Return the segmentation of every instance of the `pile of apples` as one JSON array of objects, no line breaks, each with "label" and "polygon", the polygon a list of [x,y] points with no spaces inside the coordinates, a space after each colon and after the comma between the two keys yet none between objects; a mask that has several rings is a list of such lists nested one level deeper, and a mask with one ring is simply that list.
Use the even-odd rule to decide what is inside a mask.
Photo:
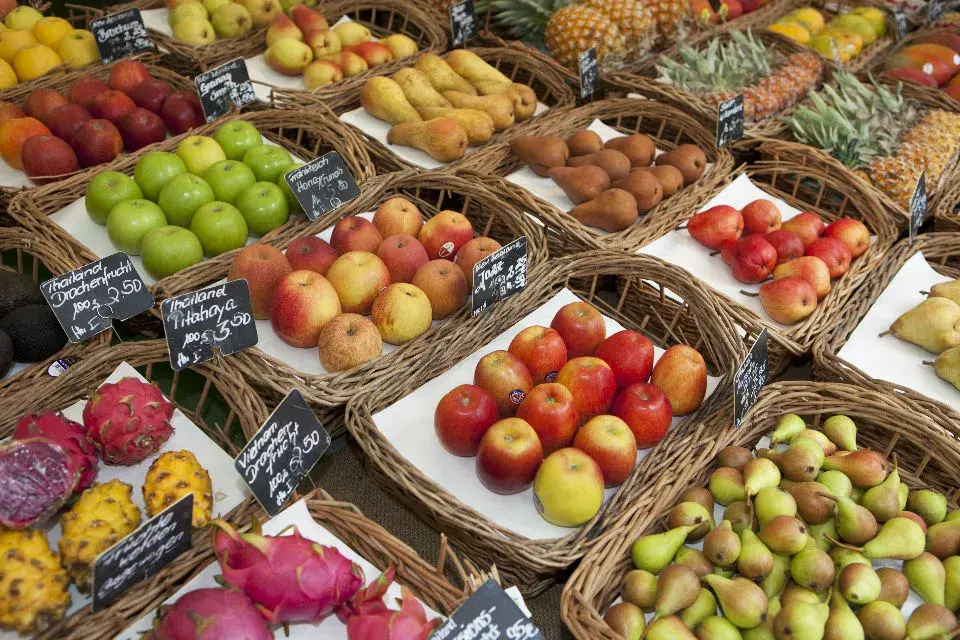
[{"label": "pile of apples", "polygon": [[899,80],[907,80],[935,88],[941,87],[944,93],[955,99],[960,101],[960,34],[944,30],[920,35],[908,45],[886,58],[883,63],[884,77]]},{"label": "pile of apples", "polygon": [[15,0],[3,0],[0,4],[0,56],[0,90],[40,77],[65,64],[72,68],[77,68],[100,60],[99,52],[92,32],[74,28],[68,21],[58,17],[45,17],[37,10],[29,6],[17,6]]},{"label": "pile of apples", "polygon": [[739,210],[727,205],[717,205],[693,216],[687,223],[687,230],[694,239],[709,249],[718,250],[737,281],[748,284],[762,283],[772,276],[773,280],[762,285],[758,293],[764,310],[774,321],[784,324],[795,324],[813,313],[819,301],[829,293],[832,280],[839,278],[849,270],[852,260],[860,256],[870,247],[870,232],[863,223],[851,218],[840,218],[827,226],[816,213],[804,212],[782,223],[778,207],[769,199],[757,199]]},{"label": "pile of apples", "polygon": [[269,25],[275,14],[282,11],[281,5],[275,0],[166,0],[165,5],[168,10],[167,21],[176,39],[187,44],[200,45],[210,44],[218,39],[238,37],[256,28],[264,28]]},{"label": "pile of apples", "polygon": [[455,211],[441,211],[425,222],[416,205],[401,197],[394,197],[381,204],[371,221],[359,216],[344,217],[334,226],[329,243],[316,236],[302,237],[290,243],[285,254],[266,244],[253,244],[236,255],[227,279],[247,279],[255,318],[270,321],[274,332],[286,343],[297,348],[317,348],[320,362],[327,372],[345,371],[380,356],[384,342],[402,346],[428,330],[433,320],[440,320],[461,309],[470,295],[475,263],[501,247],[499,243],[487,237],[475,237],[468,218]]},{"label": "pile of apples", "polygon": [[639,449],[650,449],[666,435],[673,417],[690,414],[702,404],[707,388],[707,367],[699,351],[684,345],[671,346],[654,365],[654,346],[648,338],[630,329],[607,336],[604,317],[588,302],[574,302],[561,307],[548,327],[529,326],[516,335],[507,349],[484,354],[476,366],[473,384],[459,385],[439,401],[433,422],[441,445],[454,456],[476,456],[476,472],[483,486],[498,494],[519,493],[533,484],[535,507],[543,518],[556,526],[577,527],[587,522],[601,509],[605,488],[622,484],[634,469]]},{"label": "pile of apples", "polygon": [[266,63],[278,73],[294,76],[301,74],[308,90],[338,82],[345,77],[353,77],[384,63],[416,54],[419,49],[415,41],[404,34],[394,34],[376,42],[372,41],[372,34],[366,26],[354,21],[345,21],[331,28],[322,13],[302,4],[291,6],[289,17],[281,11],[275,15],[266,35],[267,50],[264,55]]},{"label": "pile of apples", "polygon": [[118,171],[105,171],[92,178],[86,190],[85,209],[93,221],[106,227],[110,240],[119,250],[131,255],[140,255],[147,272],[158,280],[199,262],[206,256],[211,257],[245,246],[249,235],[261,236],[286,223],[292,208],[295,212],[299,206],[283,179],[284,174],[298,166],[286,150],[278,146],[265,144],[258,130],[250,122],[232,119],[220,126],[213,136],[188,136],[180,142],[176,152],[150,151],[138,161],[132,178]]},{"label": "pile of apples", "polygon": [[117,63],[112,69],[107,83],[90,76],[82,76],[70,86],[69,98],[52,89],[36,89],[27,96],[22,108],[10,102],[0,102],[0,156],[12,168],[23,171],[39,185],[79,170],[112,161],[125,149],[131,152],[165,139],[168,133],[179,134],[206,123],[199,100],[193,92],[176,91],[165,81],[152,78],[147,68],[141,62],[128,60]]}]

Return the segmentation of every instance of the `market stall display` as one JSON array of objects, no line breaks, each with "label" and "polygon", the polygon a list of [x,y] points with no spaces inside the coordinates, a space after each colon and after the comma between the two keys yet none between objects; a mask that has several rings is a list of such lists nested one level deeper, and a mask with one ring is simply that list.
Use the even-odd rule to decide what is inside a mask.
[{"label": "market stall display", "polygon": [[866,69],[894,43],[891,35],[894,31],[892,16],[877,6],[857,6],[862,3],[839,3],[840,13],[829,10],[827,3],[800,6],[777,20],[768,29],[815,51],[822,57],[840,67],[856,72]]}]

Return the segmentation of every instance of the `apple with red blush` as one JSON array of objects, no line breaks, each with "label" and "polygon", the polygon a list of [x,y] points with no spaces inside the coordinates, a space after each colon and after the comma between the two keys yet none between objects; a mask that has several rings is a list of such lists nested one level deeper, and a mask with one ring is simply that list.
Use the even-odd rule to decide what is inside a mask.
[{"label": "apple with red blush", "polygon": [[337,252],[324,240],[315,236],[307,236],[298,238],[291,242],[286,251],[286,257],[294,270],[306,270],[325,275],[330,266],[338,257]]},{"label": "apple with red blush", "polygon": [[458,456],[476,456],[482,439],[487,430],[499,419],[497,406],[492,396],[481,387],[470,384],[462,384],[445,394],[436,407],[434,418],[435,431],[442,446],[451,453]]},{"label": "apple with red blush", "polygon": [[555,382],[559,371],[567,360],[567,348],[560,334],[554,329],[534,325],[524,329],[514,337],[507,350],[521,360],[527,367],[533,377],[535,384],[541,384],[545,382]]},{"label": "apple with red blush", "polygon": [[419,269],[429,261],[425,250],[420,242],[410,234],[400,233],[388,237],[383,240],[376,252],[387,267],[390,273],[391,281],[395,283],[399,282],[410,283]]},{"label": "apple with red blush", "polygon": [[348,216],[338,221],[332,231],[330,243],[340,256],[352,251],[364,251],[376,254],[383,240],[376,228],[369,220],[358,216]]},{"label": "apple with red blush", "polygon": [[24,172],[37,184],[45,184],[59,179],[78,170],[78,161],[75,153],[67,142],[53,135],[37,135],[27,139],[22,148],[22,160]]},{"label": "apple with red blush", "polygon": [[616,380],[612,369],[607,363],[599,358],[590,356],[583,356],[570,359],[559,372],[557,382],[563,385],[571,392],[582,423],[597,415],[608,413],[617,393]]},{"label": "apple with red blush", "polygon": [[193,128],[204,125],[206,121],[199,98],[194,93],[187,91],[174,91],[164,101],[160,114],[167,127],[173,135],[179,135]]},{"label": "apple with red blush", "polygon": [[570,446],[580,424],[580,418],[572,393],[564,386],[558,383],[544,383],[534,387],[517,410],[516,416],[524,420],[534,428],[540,440],[545,456],[557,450]]},{"label": "apple with red blush", "polygon": [[132,92],[131,97],[137,106],[148,110],[158,115],[160,115],[164,102],[173,92],[173,88],[166,82],[159,79],[149,78],[145,80]]},{"label": "apple with red blush", "polygon": [[610,413],[622,419],[632,431],[639,449],[647,449],[657,444],[666,434],[670,426],[673,416],[671,404],[665,393],[658,386],[648,383],[637,383],[629,386],[619,393],[613,403]]},{"label": "apple with red blush", "polygon": [[70,101],[80,105],[89,110],[92,108],[94,101],[99,94],[109,90],[107,84],[100,80],[91,76],[81,76],[71,85],[70,96]]},{"label": "apple with red blush", "polygon": [[47,126],[53,134],[69,143],[78,129],[86,122],[93,119],[93,117],[86,108],[76,103],[69,103],[53,110],[49,115]]},{"label": "apple with red blush", "polygon": [[743,235],[747,236],[755,234],[763,235],[781,228],[781,213],[772,201],[765,199],[758,199],[747,204],[741,211],[744,222]]},{"label": "apple with red blush", "polygon": [[55,90],[51,89],[40,88],[32,91],[25,100],[23,104],[23,111],[28,117],[32,117],[40,121],[49,126],[48,121],[50,114],[53,110],[64,105],[68,104],[68,99]]},{"label": "apple with red blush", "polygon": [[109,162],[116,158],[123,150],[123,140],[118,130],[110,121],[103,119],[93,119],[84,123],[74,134],[70,143],[76,154],[81,167],[88,167]]},{"label": "apple with red blush", "polygon": [[587,302],[577,301],[563,306],[556,314],[551,322],[551,328],[555,329],[561,336],[567,348],[567,358],[573,358],[583,356],[593,355],[599,345],[604,339],[606,335],[606,327],[603,317],[596,308]]},{"label": "apple with red blush", "polygon": [[542,446],[533,428],[523,420],[516,418],[507,418],[494,423],[486,432],[481,439],[475,463],[477,474],[482,484],[492,492],[505,495],[517,493],[524,490],[532,484],[543,458]]},{"label": "apple with red blush", "polygon": [[144,64],[136,60],[123,60],[113,64],[109,77],[109,85],[111,89],[119,91],[129,96],[134,92],[139,85],[145,81],[150,79],[150,75],[148,70]]},{"label": "apple with red blush", "polygon": [[161,141],[165,139],[167,132],[165,124],[159,116],[149,110],[137,107],[122,121],[118,127],[126,149],[131,152]]},{"label": "apple with red blush", "polygon": [[640,333],[630,330],[624,330],[613,334],[600,343],[594,355],[603,360],[611,367],[615,377],[618,391],[623,389],[631,384],[648,381],[654,365],[654,347],[652,342]]},{"label": "apple with red blush", "polygon": [[523,363],[508,351],[499,350],[484,355],[477,364],[474,374],[474,384],[483,388],[491,394],[496,402],[501,417],[513,416],[534,385],[531,374]]},{"label": "apple with red blush", "polygon": [[629,477],[635,466],[638,453],[635,436],[627,424],[621,419],[612,415],[599,415],[584,424],[577,434],[573,442],[574,448],[581,450],[597,463],[603,476],[605,487],[609,488],[620,485]]},{"label": "apple with red blush", "polygon": [[95,118],[108,120],[115,125],[119,125],[136,107],[136,105],[131,98],[121,91],[113,90],[108,90],[98,95],[94,100],[91,112]]}]

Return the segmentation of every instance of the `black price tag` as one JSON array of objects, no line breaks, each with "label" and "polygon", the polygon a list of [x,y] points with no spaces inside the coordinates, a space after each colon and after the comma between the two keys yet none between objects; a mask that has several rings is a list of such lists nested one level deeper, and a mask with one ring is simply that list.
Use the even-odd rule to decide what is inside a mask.
[{"label": "black price tag", "polygon": [[943,14],[943,5],[942,0],[929,0],[927,11],[927,20],[929,24],[933,23]]},{"label": "black price tag", "polygon": [[208,123],[230,112],[234,107],[238,109],[256,100],[256,96],[249,75],[246,64],[243,58],[237,58],[195,77],[195,82],[206,119]]},{"label": "black price tag", "polygon": [[909,26],[906,15],[902,7],[898,6],[894,11],[895,24],[896,28],[896,38],[899,40],[904,38],[909,33]]},{"label": "black price tag", "polygon": [[154,575],[192,546],[192,523],[193,493],[186,495],[171,506],[146,522],[135,531],[96,558],[93,569],[92,606],[94,612],[101,610],[138,583]]},{"label": "black price tag", "polygon": [[743,95],[741,94],[719,104],[717,111],[716,146],[719,148],[738,141],[743,138],[744,128]]},{"label": "black price tag", "polygon": [[312,221],[327,213],[334,211],[358,196],[361,190],[338,152],[332,151],[304,165],[284,174],[284,179],[308,217]]},{"label": "black price tag", "polygon": [[478,24],[473,0],[464,0],[450,6],[449,11],[452,39],[452,48],[458,48],[463,47],[469,39],[478,34]]},{"label": "black price tag", "polygon": [[476,317],[497,303],[510,296],[523,290],[526,285],[527,241],[525,235],[492,253],[475,264],[473,270],[472,317]]},{"label": "black price tag", "polygon": [[331,438],[318,420],[298,389],[292,389],[235,459],[235,467],[265,510],[272,516],[276,515],[304,477],[308,474],[331,443]]},{"label": "black price tag", "polygon": [[766,382],[768,369],[768,333],[765,327],[759,335],[748,353],[745,359],[734,375],[733,387],[735,427],[739,427],[745,415],[753,405]]},{"label": "black price tag", "polygon": [[909,207],[909,237],[911,242],[915,239],[919,231],[925,220],[927,211],[927,197],[925,179],[925,172],[921,172],[914,191],[911,197]]},{"label": "black price tag", "polygon": [[228,282],[212,285],[200,290],[164,300],[161,305],[161,312],[171,364],[174,370],[181,370],[214,357],[214,348],[219,349],[222,354],[229,355],[258,344],[258,336],[255,320],[253,316],[247,280],[234,280]]},{"label": "black price tag", "polygon": [[580,85],[580,94],[582,99],[590,98],[596,91],[599,80],[599,67],[596,47],[593,47],[581,53],[578,58]]},{"label": "black price tag", "polygon": [[491,579],[483,585],[462,605],[430,636],[430,640],[452,640],[456,638],[471,638],[487,640],[546,640],[544,635],[500,586]]},{"label": "black price tag", "polygon": [[108,64],[120,59],[145,51],[152,51],[153,47],[140,13],[139,9],[134,8],[92,20],[89,25],[89,29],[94,35],[102,63]]},{"label": "black price tag", "polygon": [[141,276],[136,270],[127,254],[118,252],[63,275],[46,281],[41,284],[43,294],[71,342],[77,343],[88,339],[112,327],[112,320],[125,320],[153,308],[154,301]]}]

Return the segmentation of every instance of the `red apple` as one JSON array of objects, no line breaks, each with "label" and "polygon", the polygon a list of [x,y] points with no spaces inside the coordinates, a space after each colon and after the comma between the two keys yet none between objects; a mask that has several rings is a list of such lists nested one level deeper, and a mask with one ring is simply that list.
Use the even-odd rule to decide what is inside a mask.
[{"label": "red apple", "polygon": [[605,487],[614,487],[623,483],[634,469],[637,457],[637,446],[634,434],[624,421],[614,415],[601,415],[593,418],[584,425],[577,434],[572,445],[590,456],[599,466],[604,479]]},{"label": "red apple", "polygon": [[638,449],[646,449],[654,446],[664,437],[670,427],[673,415],[670,403],[665,393],[655,385],[647,383],[638,383],[629,386],[618,394],[614,402],[610,412],[624,421],[634,433]]},{"label": "red apple", "polygon": [[[78,170],[78,163],[76,155],[67,142],[55,136],[49,135],[36,135],[26,140],[22,148],[22,161],[24,172],[39,185],[55,181]],[[41,175],[47,179],[38,179]]]},{"label": "red apple", "polygon": [[595,357],[586,356],[574,358],[568,361],[560,371],[556,381],[569,389],[573,396],[582,423],[599,414],[608,413],[617,393],[616,380],[610,366],[602,360]]},{"label": "red apple", "polygon": [[173,89],[166,81],[150,78],[141,83],[133,92],[131,96],[137,106],[148,110],[158,115],[160,115],[164,101],[173,93]]},{"label": "red apple", "polygon": [[744,220],[741,212],[732,207],[725,205],[718,205],[697,214],[690,219],[687,224],[687,229],[693,238],[708,248],[715,250],[719,249],[727,242],[739,240],[743,232],[744,226]]},{"label": "red apple", "polygon": [[109,84],[111,89],[123,92],[129,96],[143,82],[150,79],[150,74],[146,67],[141,62],[134,60],[123,60],[114,64],[111,70],[109,78]]},{"label": "red apple", "polygon": [[535,384],[541,384],[545,382],[555,382],[560,369],[567,362],[567,351],[565,343],[560,335],[556,330],[535,325],[524,329],[513,338],[508,350],[525,364],[532,376]]},{"label": "red apple", "polygon": [[448,210],[439,212],[427,221],[420,230],[418,238],[423,245],[430,260],[454,257],[463,245],[473,238],[473,229],[468,219],[460,213]]},{"label": "red apple", "polygon": [[765,199],[758,199],[747,204],[741,211],[744,223],[743,235],[759,234],[763,235],[781,228],[781,215],[779,210],[772,201]]},{"label": "red apple", "polygon": [[520,492],[531,485],[543,458],[542,447],[534,429],[523,420],[516,418],[506,418],[495,423],[488,429],[481,440],[476,459],[476,472],[483,485],[491,491],[500,494],[511,494]]},{"label": "red apple", "polygon": [[606,327],[603,317],[596,308],[587,302],[580,301],[570,303],[561,308],[551,321],[551,328],[555,329],[561,336],[566,345],[568,358],[593,355],[600,343],[604,340],[606,333]]},{"label": "red apple", "polygon": [[105,83],[98,79],[90,76],[82,76],[75,81],[71,87],[70,96],[70,101],[79,104],[89,110],[93,105],[94,100],[100,94],[110,89]]},{"label": "red apple", "polygon": [[281,251],[271,246],[261,243],[254,243],[240,250],[234,258],[229,270],[227,278],[229,281],[243,279],[247,280],[253,314],[256,319],[269,319],[270,309],[277,286],[283,278],[295,270]]},{"label": "red apple", "polygon": [[95,98],[91,112],[95,118],[106,119],[118,126],[124,120],[126,116],[136,108],[135,103],[125,94],[119,91],[113,90],[109,90],[100,94]]},{"label": "red apple", "polygon": [[473,274],[476,263],[502,247],[497,241],[487,237],[478,237],[470,240],[460,248],[456,255],[454,262],[462,269],[467,279],[469,285],[473,287]]},{"label": "red apple", "polygon": [[814,289],[818,300],[823,299],[831,290],[831,279],[828,267],[821,259],[815,256],[803,256],[797,259],[779,266],[773,271],[773,279],[778,279],[788,277],[799,277],[807,281]]},{"label": "red apple", "polygon": [[166,127],[161,118],[151,111],[139,107],[131,111],[118,127],[126,149],[130,152],[137,150],[165,139],[167,134]]},{"label": "red apple", "polygon": [[867,227],[861,221],[850,218],[840,218],[826,227],[823,233],[823,238],[835,238],[845,243],[850,250],[852,258],[856,258],[866,252],[870,244],[870,233]]},{"label": "red apple", "polygon": [[805,255],[818,257],[826,264],[830,273],[831,279],[839,278],[846,273],[849,269],[852,258],[852,254],[848,246],[842,241],[835,238],[829,238],[823,237],[813,242],[806,248]]},{"label": "red apple", "polygon": [[447,317],[463,308],[469,296],[469,288],[462,270],[455,264],[447,260],[440,259],[430,261],[421,267],[415,274],[411,282],[415,286],[424,291],[430,301],[434,320],[439,320]]},{"label": "red apple", "polygon": [[598,347],[594,355],[608,363],[613,371],[617,384],[617,389],[621,390],[631,384],[639,382],[647,382],[651,374],[654,361],[654,348],[652,342],[643,335],[631,330],[622,330],[605,339]]},{"label": "red apple", "polygon": [[160,114],[170,132],[174,135],[179,135],[195,127],[202,126],[206,121],[199,98],[194,93],[186,91],[176,91],[167,97],[163,103]]},{"label": "red apple", "polygon": [[558,383],[547,383],[535,386],[517,410],[516,416],[528,422],[535,430],[543,447],[544,455],[548,455],[552,452],[570,445],[580,423],[578,410],[571,392],[564,386]]},{"label": "red apple", "polygon": [[773,246],[761,236],[753,235],[742,239],[729,249],[729,263],[734,278],[743,283],[760,283],[771,274],[776,264],[777,254]]},{"label": "red apple", "polygon": [[293,271],[282,278],[277,284],[270,310],[270,319],[272,328],[283,341],[295,347],[310,348],[317,347],[321,329],[331,319],[341,313],[341,306],[335,290],[328,280],[320,275],[310,271]]},{"label": "red apple", "polygon": [[774,248],[777,254],[777,265],[793,260],[802,256],[804,252],[804,247],[803,243],[797,235],[790,231],[782,229],[777,229],[766,234],[764,237]]},{"label": "red apple", "polygon": [[48,120],[51,112],[58,107],[68,104],[68,100],[58,92],[52,89],[39,88],[32,91],[25,100],[23,105],[23,109],[26,115],[37,119],[49,126]]},{"label": "red apple", "polygon": [[437,437],[446,450],[457,456],[476,456],[481,440],[487,431],[498,419],[498,409],[492,396],[482,388],[476,385],[462,384],[445,394],[438,404],[434,416],[434,424]]},{"label": "red apple", "polygon": [[669,347],[658,360],[651,374],[651,383],[663,391],[671,405],[672,416],[684,416],[690,414],[702,404],[707,390],[707,367],[704,359],[698,351],[690,346],[680,344]]},{"label": "red apple", "polygon": [[337,222],[333,229],[330,243],[340,256],[352,251],[364,251],[376,254],[383,239],[371,222],[358,216],[348,216]]},{"label": "red apple", "polygon": [[784,324],[793,324],[808,317],[815,311],[817,304],[817,296],[812,286],[805,280],[799,277],[791,276],[781,278],[765,284],[761,287],[759,293],[761,302],[765,311],[774,321]]},{"label": "red apple", "polygon": [[120,133],[110,121],[102,119],[94,119],[86,122],[76,131],[70,142],[78,158],[81,167],[88,167],[112,161],[120,154],[123,148],[123,143]]},{"label": "red apple", "polygon": [[487,391],[494,397],[501,417],[513,416],[519,406],[533,387],[531,374],[520,360],[507,351],[498,350],[483,356],[476,366],[474,376],[474,383]]},{"label": "red apple", "polygon": [[418,240],[411,235],[400,233],[384,239],[377,250],[377,254],[386,265],[390,273],[392,282],[411,282],[417,271],[429,261],[425,250]]},{"label": "red apple", "polygon": [[82,105],[70,103],[55,109],[49,114],[48,123],[49,128],[53,134],[69,143],[77,130],[86,122],[94,118]]},{"label": "red apple", "polygon": [[309,270],[325,276],[330,266],[337,258],[338,254],[327,242],[316,236],[307,236],[298,238],[291,242],[286,251],[286,258],[294,270]]},{"label": "red apple", "polygon": [[825,226],[822,220],[817,214],[810,212],[803,212],[783,222],[781,228],[794,233],[800,238],[806,248],[823,234]]}]

